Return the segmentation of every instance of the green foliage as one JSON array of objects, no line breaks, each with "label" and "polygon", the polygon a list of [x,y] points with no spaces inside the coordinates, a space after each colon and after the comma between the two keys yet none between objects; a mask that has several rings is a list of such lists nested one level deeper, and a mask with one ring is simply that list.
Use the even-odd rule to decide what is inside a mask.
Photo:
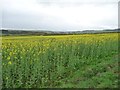
[{"label": "green foliage", "polygon": [[92,35],[88,34],[84,35],[77,35],[55,36],[13,36],[3,37],[2,48],[2,53],[3,83],[3,88],[107,88],[114,87],[112,88],[118,87],[118,52],[118,37],[117,33],[112,33],[114,34],[98,34]]}]

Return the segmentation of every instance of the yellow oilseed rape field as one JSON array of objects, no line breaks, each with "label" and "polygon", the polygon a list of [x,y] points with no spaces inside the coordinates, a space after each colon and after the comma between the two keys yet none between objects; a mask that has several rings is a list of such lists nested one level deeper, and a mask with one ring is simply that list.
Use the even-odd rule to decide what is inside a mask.
[{"label": "yellow oilseed rape field", "polygon": [[50,36],[3,36],[2,39],[2,76],[3,80],[2,87],[5,88],[108,88],[112,87],[113,88],[118,87],[118,57],[119,53],[118,49],[118,45],[120,41],[118,39],[118,33],[110,33],[108,34],[94,34],[72,35]]}]

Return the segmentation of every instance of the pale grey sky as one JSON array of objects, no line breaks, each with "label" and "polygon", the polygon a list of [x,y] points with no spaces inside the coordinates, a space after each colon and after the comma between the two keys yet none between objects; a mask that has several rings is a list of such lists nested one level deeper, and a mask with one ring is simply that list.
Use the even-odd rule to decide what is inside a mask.
[{"label": "pale grey sky", "polygon": [[82,30],[91,29],[89,30],[96,29],[110,29],[117,28],[118,26],[118,1],[120,0],[3,0],[2,2],[2,6],[0,4],[0,8],[2,7],[2,28],[7,28],[26,29],[36,29],[55,30]]}]

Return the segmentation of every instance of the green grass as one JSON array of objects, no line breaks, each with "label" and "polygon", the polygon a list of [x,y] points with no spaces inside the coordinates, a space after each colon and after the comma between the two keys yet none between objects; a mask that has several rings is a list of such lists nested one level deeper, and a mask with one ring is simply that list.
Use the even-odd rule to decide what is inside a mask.
[{"label": "green grass", "polygon": [[2,64],[3,84],[3,88],[114,88],[118,87],[118,52],[119,54],[118,47],[118,36],[117,32],[112,34],[90,34],[82,35],[50,36],[13,36],[3,37],[2,46]]}]

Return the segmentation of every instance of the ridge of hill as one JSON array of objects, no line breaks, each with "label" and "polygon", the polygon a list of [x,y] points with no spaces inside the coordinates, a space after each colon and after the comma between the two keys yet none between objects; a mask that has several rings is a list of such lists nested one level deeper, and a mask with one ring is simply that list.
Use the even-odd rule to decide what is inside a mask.
[{"label": "ridge of hill", "polygon": [[5,29],[1,29],[0,31],[2,31],[2,35],[67,35],[71,34],[69,35],[76,34],[91,34],[104,33],[109,33],[120,32],[120,29],[115,29],[101,30],[90,30],[76,31],[50,31],[36,30],[31,31],[33,30],[15,30]]}]

